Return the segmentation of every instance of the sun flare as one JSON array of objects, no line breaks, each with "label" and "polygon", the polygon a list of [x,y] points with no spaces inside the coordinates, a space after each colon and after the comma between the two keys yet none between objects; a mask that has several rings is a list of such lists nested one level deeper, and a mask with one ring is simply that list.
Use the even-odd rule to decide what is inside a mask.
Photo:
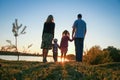
[{"label": "sun flare", "polygon": [[61,60],[61,57],[58,57],[58,62],[69,62],[69,60],[65,58],[65,61],[63,57]]}]

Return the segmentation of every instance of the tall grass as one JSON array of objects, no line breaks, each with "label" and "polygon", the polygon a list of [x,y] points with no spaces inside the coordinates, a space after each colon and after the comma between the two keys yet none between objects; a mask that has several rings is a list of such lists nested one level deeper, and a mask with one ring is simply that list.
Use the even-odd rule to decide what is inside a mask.
[{"label": "tall grass", "polygon": [[2,67],[0,67],[0,80],[120,80],[120,62],[113,63],[109,63],[97,65],[90,65],[83,63],[72,62],[68,62],[60,63],[61,62],[55,63],[51,62],[47,63],[38,62],[34,62],[18,61],[20,62],[14,61],[6,61],[0,60],[0,65],[1,63]]}]

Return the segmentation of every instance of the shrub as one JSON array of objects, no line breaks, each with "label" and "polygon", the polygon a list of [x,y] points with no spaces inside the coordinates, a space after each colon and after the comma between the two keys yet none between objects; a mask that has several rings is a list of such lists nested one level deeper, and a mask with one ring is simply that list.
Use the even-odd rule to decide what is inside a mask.
[{"label": "shrub", "polygon": [[67,57],[68,60],[75,60],[75,55],[73,54],[68,54]]},{"label": "shrub", "polygon": [[109,46],[109,47],[103,50],[104,51],[108,51],[108,52],[110,56],[113,60],[113,62],[120,62],[120,50],[112,46]]},{"label": "shrub", "polygon": [[[103,49],[103,50],[99,47],[101,46],[93,46],[93,47],[89,49],[91,50],[86,51],[84,57],[83,56],[83,61],[89,64],[93,64],[93,65],[106,63],[115,61],[119,61],[120,57],[119,59],[120,55],[119,57],[120,53],[119,55],[118,53],[115,49],[115,51],[111,51],[112,49]],[[109,51],[109,50],[110,50],[110,51]]]}]

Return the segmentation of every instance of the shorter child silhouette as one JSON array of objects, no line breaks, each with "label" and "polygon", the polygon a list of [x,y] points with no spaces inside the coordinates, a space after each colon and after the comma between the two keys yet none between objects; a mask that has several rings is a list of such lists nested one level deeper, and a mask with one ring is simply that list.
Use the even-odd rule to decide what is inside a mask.
[{"label": "shorter child silhouette", "polygon": [[[68,31],[66,30],[64,30],[62,34],[61,43],[60,44],[61,56],[61,60],[62,62],[62,58],[64,58],[64,62],[65,61],[67,50],[68,52],[68,41],[71,41],[72,43],[73,39],[70,39],[70,35]],[[63,57],[63,56],[64,56],[65,57]]]},{"label": "shorter child silhouette", "polygon": [[57,43],[58,40],[56,39],[54,39],[53,50],[53,56],[54,62],[57,62],[58,52],[59,45]]}]

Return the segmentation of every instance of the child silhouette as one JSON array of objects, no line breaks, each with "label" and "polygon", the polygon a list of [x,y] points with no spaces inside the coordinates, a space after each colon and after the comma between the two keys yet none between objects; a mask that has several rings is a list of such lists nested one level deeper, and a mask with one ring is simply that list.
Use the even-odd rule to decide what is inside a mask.
[{"label": "child silhouette", "polygon": [[72,43],[73,39],[70,39],[70,36],[69,31],[65,30],[64,30],[62,34],[61,43],[60,44],[61,56],[61,62],[63,58],[65,62],[65,60],[67,51],[68,51],[68,41],[71,41]]},{"label": "child silhouette", "polygon": [[57,43],[58,40],[56,39],[54,39],[53,50],[53,56],[54,62],[57,62],[58,52],[59,45]]}]

